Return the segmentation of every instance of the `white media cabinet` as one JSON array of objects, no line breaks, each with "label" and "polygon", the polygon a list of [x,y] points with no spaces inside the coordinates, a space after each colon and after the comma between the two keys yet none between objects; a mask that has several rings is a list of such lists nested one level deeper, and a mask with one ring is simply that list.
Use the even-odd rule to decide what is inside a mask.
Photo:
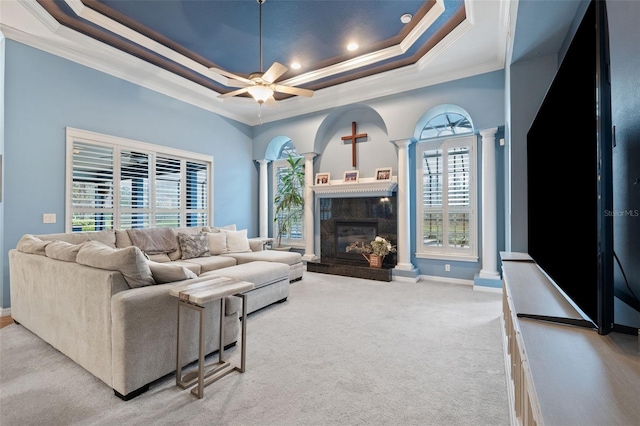
[{"label": "white media cabinet", "polygon": [[582,316],[556,287],[542,270],[526,253],[502,252],[501,256],[503,277],[503,307],[505,359],[513,425],[574,425],[587,426],[640,425],[640,344],[637,336],[615,333],[600,335],[594,329],[522,317],[523,314],[574,319],[578,322],[585,320]]}]

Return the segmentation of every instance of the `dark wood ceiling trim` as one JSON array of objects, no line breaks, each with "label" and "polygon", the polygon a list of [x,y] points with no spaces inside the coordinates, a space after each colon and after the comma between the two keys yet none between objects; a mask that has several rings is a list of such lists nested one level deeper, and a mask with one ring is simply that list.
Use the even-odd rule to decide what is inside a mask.
[{"label": "dark wood ceiling trim", "polygon": [[164,36],[160,33],[138,22],[100,2],[95,0],[81,0],[84,5],[117,22],[181,54],[186,57],[207,67],[215,67],[219,68],[219,66],[210,60],[192,51]]},{"label": "dark wood ceiling trim", "polygon": [[162,57],[158,56],[134,43],[128,41],[87,23],[85,21],[75,17],[71,17],[62,11],[56,3],[52,0],[37,0],[40,5],[55,19],[61,24],[65,26],[120,50],[173,73],[217,92],[222,93],[229,91],[223,87],[193,71],[187,69],[174,62]]}]

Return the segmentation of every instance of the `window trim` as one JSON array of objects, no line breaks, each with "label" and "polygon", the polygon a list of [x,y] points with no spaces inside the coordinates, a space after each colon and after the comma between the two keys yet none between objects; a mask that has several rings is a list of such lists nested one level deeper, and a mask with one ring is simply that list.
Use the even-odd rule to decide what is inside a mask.
[{"label": "window trim", "polygon": [[[448,135],[444,137],[420,140],[416,145],[416,249],[415,254],[416,258],[473,262],[478,262],[479,237],[478,226],[478,195],[477,191],[478,179],[477,157],[478,153],[478,137],[474,133],[457,136]],[[423,152],[428,150],[441,149],[445,152],[449,147],[464,144],[466,138],[470,147],[470,184],[469,193],[470,201],[469,206],[470,216],[470,250],[466,253],[448,250],[448,244],[443,247],[443,251],[437,253],[431,250],[425,250],[422,243],[423,233],[423,217],[424,213],[423,200]]]},{"label": "window trim", "polygon": [[[301,221],[302,223],[302,238],[298,240],[282,239],[282,244],[285,244],[294,248],[306,248],[306,242],[305,217],[306,211],[303,210]],[[287,166],[288,164],[287,159],[281,159],[272,160],[271,167],[272,165],[272,201],[277,191],[277,171],[279,167]],[[273,229],[273,235],[274,241],[277,237],[277,230],[275,221],[272,221]],[[271,217],[275,219],[275,207],[273,201],[271,204]],[[303,158],[303,156],[299,155],[293,158]],[[304,194],[305,189],[303,186],[302,190]]]},{"label": "window trim", "polygon": [[[134,150],[153,155],[154,173],[157,156],[165,156],[180,159],[181,165],[189,161],[207,163],[209,171],[208,175],[207,202],[208,206],[205,210],[207,217],[207,225],[214,223],[213,216],[214,160],[213,156],[153,144],[115,136],[98,133],[66,126],[65,205],[65,232],[72,232],[73,204],[73,178],[74,142],[81,142],[114,149],[114,170],[120,170],[120,151],[125,150]],[[114,197],[112,210],[114,215],[114,229],[119,229],[120,218],[118,212],[120,208],[120,176],[119,172],[114,177]],[[180,226],[185,226],[187,211],[184,207],[186,203],[187,191],[181,191]],[[154,190],[150,195],[150,210],[155,212],[155,200],[156,194]],[[150,213],[150,223],[155,224],[155,215]],[[181,181],[184,181],[185,170],[181,170]],[[155,176],[151,175],[150,179],[155,181]]]}]

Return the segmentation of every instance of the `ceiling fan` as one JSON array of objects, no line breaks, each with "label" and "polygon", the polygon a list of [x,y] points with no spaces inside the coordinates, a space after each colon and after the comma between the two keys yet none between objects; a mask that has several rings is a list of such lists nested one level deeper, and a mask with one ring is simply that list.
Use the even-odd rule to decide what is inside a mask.
[{"label": "ceiling fan", "polygon": [[215,67],[209,68],[214,72],[234,80],[227,84],[230,87],[239,87],[240,89],[219,95],[218,98],[228,98],[246,93],[249,93],[260,105],[265,104],[268,106],[277,106],[273,96],[275,92],[310,97],[314,95],[312,90],[276,84],[275,81],[287,71],[287,67],[277,62],[273,63],[266,72],[262,72],[262,4],[267,0],[256,0],[259,5],[259,53],[260,71],[251,73],[248,78],[245,78]]}]

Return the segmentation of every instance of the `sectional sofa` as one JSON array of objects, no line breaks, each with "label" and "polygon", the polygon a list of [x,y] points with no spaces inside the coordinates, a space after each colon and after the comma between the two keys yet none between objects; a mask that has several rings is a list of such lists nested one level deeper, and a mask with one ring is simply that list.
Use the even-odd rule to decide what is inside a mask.
[{"label": "sectional sofa", "polygon": [[[299,253],[263,250],[263,240],[246,238],[246,231],[205,227],[135,230],[112,230],[39,235],[24,235],[15,249],[9,251],[11,310],[13,319],[56,348],[111,387],[119,398],[128,400],[147,390],[152,382],[176,370],[177,302],[169,293],[172,286],[186,281],[196,282],[222,276],[253,282],[256,288],[247,293],[248,313],[288,299],[290,282],[302,279],[304,267]],[[231,296],[225,305],[225,348],[236,343],[239,331],[240,299]],[[182,334],[185,338],[183,360],[192,361],[197,359],[197,325],[195,312],[187,311]],[[206,354],[219,350],[219,303],[211,303],[206,310],[207,337]]]}]

